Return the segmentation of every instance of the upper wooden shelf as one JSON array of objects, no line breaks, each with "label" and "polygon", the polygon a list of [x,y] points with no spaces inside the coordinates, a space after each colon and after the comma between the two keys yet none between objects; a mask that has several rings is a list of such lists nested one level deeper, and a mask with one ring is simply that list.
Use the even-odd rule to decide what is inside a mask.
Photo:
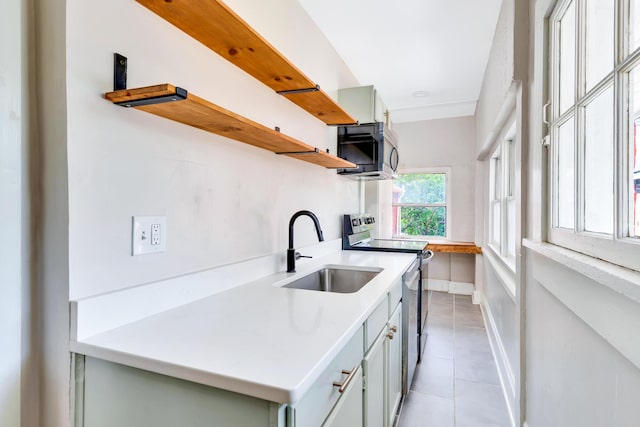
[{"label": "upper wooden shelf", "polygon": [[331,125],[355,124],[356,120],[345,111],[332,99],[243,20],[223,3],[217,0],[135,0],[180,29],[277,92],[281,93],[290,100],[320,120]]},{"label": "upper wooden shelf", "polygon": [[482,254],[482,248],[477,246],[471,242],[443,242],[429,242],[428,248],[434,252],[452,253],[473,254]]},{"label": "upper wooden shelf", "polygon": [[357,166],[343,159],[316,148],[223,108],[171,84],[161,84],[153,86],[115,91],[104,94],[105,99],[126,107],[131,107],[210,132],[214,133],[264,149],[328,168],[352,168]]}]

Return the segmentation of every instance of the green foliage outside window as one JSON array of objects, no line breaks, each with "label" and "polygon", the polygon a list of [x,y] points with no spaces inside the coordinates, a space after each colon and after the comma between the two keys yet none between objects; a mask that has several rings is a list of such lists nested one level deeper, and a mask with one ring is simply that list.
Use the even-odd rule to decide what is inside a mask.
[{"label": "green foliage outside window", "polygon": [[[395,192],[397,196],[393,203],[399,206],[399,230],[400,234],[422,236],[434,236],[445,237],[446,227],[446,206],[425,206],[423,205],[446,204],[446,175],[442,173],[431,173],[429,174],[401,174],[396,181],[395,185],[399,191]],[[423,206],[406,206],[406,204],[419,205]]]},{"label": "green foliage outside window", "polygon": [[424,207],[402,207],[400,210],[401,214],[400,218],[401,234],[421,236],[436,236],[445,237],[445,223],[446,213],[444,207],[422,208]]}]

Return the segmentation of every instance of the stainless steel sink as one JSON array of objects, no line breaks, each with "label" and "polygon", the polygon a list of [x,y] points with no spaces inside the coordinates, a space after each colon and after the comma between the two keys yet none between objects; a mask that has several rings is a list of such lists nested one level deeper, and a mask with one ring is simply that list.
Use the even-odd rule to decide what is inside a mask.
[{"label": "stainless steel sink", "polygon": [[353,293],[358,291],[381,272],[382,268],[366,267],[332,266],[325,266],[325,267],[304,276],[294,281],[283,286],[285,288],[290,288],[329,292],[340,293]]}]

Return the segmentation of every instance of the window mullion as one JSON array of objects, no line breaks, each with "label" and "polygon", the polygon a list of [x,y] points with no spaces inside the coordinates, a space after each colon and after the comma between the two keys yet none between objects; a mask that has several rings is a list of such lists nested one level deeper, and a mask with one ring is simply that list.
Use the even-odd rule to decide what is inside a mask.
[{"label": "window mullion", "polygon": [[585,154],[585,105],[580,105],[576,107],[575,133],[575,218],[575,231],[578,233],[585,231]]},{"label": "window mullion", "polygon": [[584,96],[586,85],[586,12],[585,1],[576,0],[576,61],[575,96],[575,105]]},{"label": "window mullion", "polygon": [[574,201],[574,231],[578,233],[584,231],[585,188],[584,185],[584,156],[585,138],[584,134],[585,126],[585,106],[580,102],[583,98],[585,94],[586,84],[586,12],[585,1],[577,1],[576,10],[577,15],[576,20],[576,99],[574,110],[574,151],[575,167],[574,186],[575,184]]},{"label": "window mullion", "polygon": [[507,223],[508,222],[507,215],[508,215],[506,198],[508,193],[508,186],[509,174],[508,172],[510,159],[509,158],[510,152],[509,154],[508,140],[502,140],[502,172],[501,170],[502,177],[502,184],[500,201],[501,205],[501,224],[500,247],[501,256],[505,257],[507,254],[507,234],[508,230]]},{"label": "window mullion", "polygon": [[627,14],[625,11],[630,11],[630,0],[621,0],[615,2],[615,21],[614,25],[615,31],[614,38],[615,60],[614,69],[616,69],[618,65],[623,62],[629,51],[629,43],[625,34],[630,34],[629,21],[625,19]]},{"label": "window mullion", "polygon": [[630,0],[621,0],[616,3],[615,25],[616,31],[615,37],[616,61],[614,72],[614,127],[615,131],[614,136],[614,189],[613,240],[619,240],[629,236],[629,217],[630,213],[627,207],[631,208],[630,199],[629,178],[632,168],[633,156],[629,155],[630,151],[629,132],[631,128],[629,121],[630,107],[629,92],[629,74],[621,71],[620,65],[624,63],[630,51],[629,45],[630,23]]},{"label": "window mullion", "polygon": [[549,158],[550,162],[550,179],[548,188],[551,193],[551,202],[549,208],[549,213],[551,216],[551,228],[556,228],[559,224],[559,153],[558,155],[559,147],[558,141],[559,139],[559,127],[554,123],[550,130],[551,141]]},{"label": "window mullion", "polygon": [[631,113],[629,106],[630,102],[629,97],[629,72],[621,72],[619,66],[624,63],[626,58],[629,54],[629,41],[626,35],[630,34],[630,0],[623,0],[616,3],[616,63],[614,78],[614,128],[617,130],[614,135],[614,191],[613,240],[625,239],[629,235],[630,201],[629,177],[632,170],[633,156],[630,155],[630,147],[629,134],[633,120],[628,117]]}]

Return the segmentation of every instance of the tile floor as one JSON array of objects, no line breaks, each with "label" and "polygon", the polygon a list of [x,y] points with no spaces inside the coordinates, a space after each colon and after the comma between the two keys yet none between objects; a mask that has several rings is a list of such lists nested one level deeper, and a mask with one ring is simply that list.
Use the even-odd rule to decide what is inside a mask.
[{"label": "tile floor", "polygon": [[417,368],[412,386],[406,398],[397,427],[511,427],[510,421],[494,360],[492,355],[479,306],[472,304],[470,296],[458,295],[432,291],[430,297],[427,325],[428,334],[426,348],[422,361]]}]

